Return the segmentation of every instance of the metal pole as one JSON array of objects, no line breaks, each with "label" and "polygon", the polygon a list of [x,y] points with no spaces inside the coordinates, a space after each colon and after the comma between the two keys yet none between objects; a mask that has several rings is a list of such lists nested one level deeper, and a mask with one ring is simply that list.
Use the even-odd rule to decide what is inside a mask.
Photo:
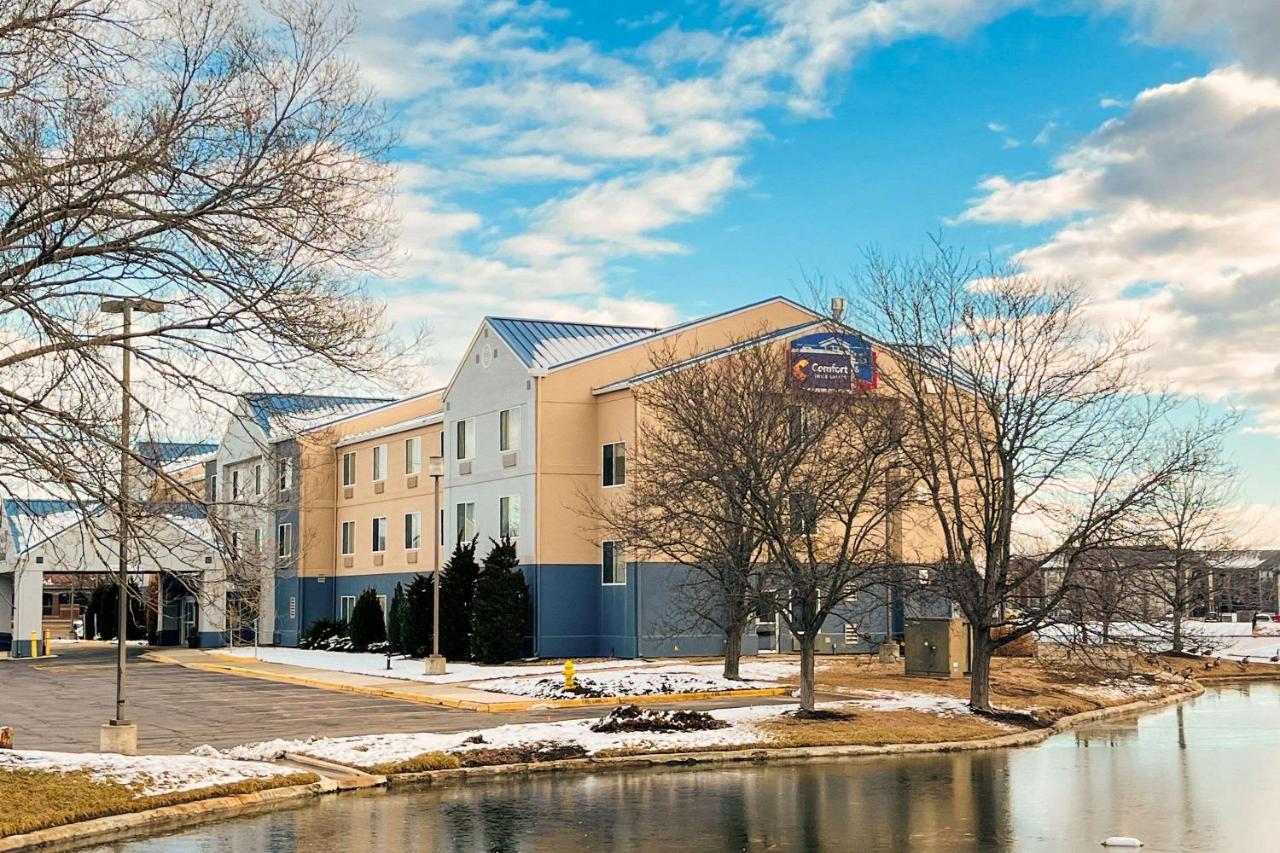
[{"label": "metal pole", "polygon": [[122,311],[123,322],[122,383],[123,393],[121,417],[121,457],[119,511],[117,535],[119,564],[118,572],[117,645],[116,704],[115,725],[124,725],[126,721],[124,716],[126,664],[126,642],[128,619],[128,591],[127,580],[128,558],[128,472],[130,448],[130,424],[131,334],[132,303],[125,298]]},{"label": "metal pole", "polygon": [[[437,659],[440,655],[440,646],[439,642],[440,634],[440,531],[436,530],[435,540],[432,545],[433,551],[433,636],[432,655]],[[439,505],[440,501],[439,486],[439,476],[433,476],[434,518],[434,526],[439,526],[440,518]]]}]

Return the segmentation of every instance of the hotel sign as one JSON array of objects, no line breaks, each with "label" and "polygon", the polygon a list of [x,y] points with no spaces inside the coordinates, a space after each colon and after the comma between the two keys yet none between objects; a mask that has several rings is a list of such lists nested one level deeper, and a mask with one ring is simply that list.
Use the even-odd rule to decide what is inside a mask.
[{"label": "hotel sign", "polygon": [[872,390],[876,387],[877,381],[875,353],[869,341],[858,335],[842,333],[819,333],[792,339],[789,350],[789,375],[793,385],[807,390],[824,391]]}]

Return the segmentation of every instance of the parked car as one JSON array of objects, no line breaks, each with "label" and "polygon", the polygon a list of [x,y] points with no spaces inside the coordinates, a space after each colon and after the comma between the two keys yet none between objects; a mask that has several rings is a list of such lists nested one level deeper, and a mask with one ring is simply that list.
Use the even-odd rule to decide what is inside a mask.
[{"label": "parked car", "polygon": [[1255,615],[1255,621],[1258,623],[1269,623],[1277,621],[1276,615],[1271,613],[1264,612],[1260,612]]},{"label": "parked car", "polygon": [[1218,613],[1214,612],[1210,612],[1205,615],[1204,620],[1206,622],[1220,622],[1221,619]]}]

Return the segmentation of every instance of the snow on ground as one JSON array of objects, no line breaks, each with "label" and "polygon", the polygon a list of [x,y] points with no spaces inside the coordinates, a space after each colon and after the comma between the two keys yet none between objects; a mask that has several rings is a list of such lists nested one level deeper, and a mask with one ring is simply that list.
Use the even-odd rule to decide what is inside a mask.
[{"label": "snow on ground", "polygon": [[688,693],[718,692],[774,686],[766,682],[736,681],[702,672],[662,667],[653,670],[609,671],[597,672],[589,676],[575,677],[575,691],[566,690],[562,674],[535,678],[508,678],[477,682],[469,685],[476,689],[545,699],[564,699],[582,696],[619,697]]},{"label": "snow on ground", "polygon": [[[1256,634],[1250,622],[1207,622],[1196,620],[1187,620],[1183,622],[1184,644],[1186,650],[1209,649],[1213,656],[1238,660],[1249,657],[1252,662],[1266,663],[1273,656],[1280,656],[1280,623],[1259,623]],[[1136,641],[1140,649],[1152,652],[1167,651],[1170,646],[1171,626],[1167,624],[1155,625],[1124,622],[1110,625],[1111,636]],[[1059,643],[1070,642],[1076,635],[1076,629],[1071,626],[1057,625],[1047,627],[1036,633],[1041,642]],[[1091,640],[1101,635],[1100,625],[1090,625]]]},{"label": "snow on ground", "polygon": [[1082,697],[1106,701],[1116,701],[1125,700],[1134,701],[1160,693],[1164,689],[1162,685],[1136,681],[1128,681],[1120,679],[1108,679],[1096,685],[1075,685],[1070,688],[1070,692]]},{"label": "snow on ground", "polygon": [[[448,672],[442,676],[427,676],[424,661],[392,656],[392,670],[387,671],[387,656],[379,654],[336,652],[278,647],[258,647],[257,659],[266,662],[292,665],[307,668],[440,684],[535,676],[562,676],[563,664],[540,664],[495,666],[453,662],[448,662]],[[575,663],[575,673],[584,673],[605,670],[631,671],[635,670],[680,671],[718,678],[721,671],[721,663],[691,664],[669,659],[652,661],[606,660]],[[794,660],[753,661],[745,659],[740,664],[743,679],[770,681],[798,675],[798,662]],[[222,650],[224,654],[253,659],[255,650],[250,646]]]},{"label": "snow on ground", "polygon": [[872,711],[915,711],[947,717],[971,714],[972,712],[966,700],[950,696],[909,692],[903,692],[875,689],[865,689],[856,692],[857,699],[850,703],[857,709]]},{"label": "snow on ground", "polygon": [[265,778],[288,772],[273,764],[232,760],[225,757],[209,757],[207,752],[196,755],[127,756],[110,754],[53,752],[25,750],[0,750],[0,770],[29,770],[49,772],[68,772],[87,770],[94,780],[119,783],[128,786],[137,786],[138,796],[149,796],[234,783],[255,778]]},{"label": "snow on ground", "polygon": [[[730,724],[728,728],[706,731],[660,733],[650,732],[597,733],[590,730],[595,718],[554,722],[504,725],[492,728],[451,733],[384,734],[337,738],[314,738],[303,740],[275,740],[235,747],[220,753],[232,758],[246,760],[270,760],[290,751],[344,764],[363,766],[400,761],[430,752],[463,753],[470,750],[500,748],[539,743],[581,746],[589,755],[606,749],[629,748],[676,751],[754,744],[769,741],[771,736],[757,724],[799,709],[795,703],[720,709],[708,713]],[[916,711],[946,717],[972,713],[963,700],[945,696],[869,689],[847,701],[819,704],[820,709],[840,711]],[[219,754],[210,747],[200,747],[200,754]],[[484,742],[466,743],[479,736]]]}]

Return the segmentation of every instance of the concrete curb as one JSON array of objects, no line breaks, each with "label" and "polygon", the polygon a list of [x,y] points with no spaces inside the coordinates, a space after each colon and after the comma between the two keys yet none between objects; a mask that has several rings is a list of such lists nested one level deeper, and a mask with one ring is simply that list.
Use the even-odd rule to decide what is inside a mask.
[{"label": "concrete curb", "polygon": [[103,842],[132,835],[181,828],[210,820],[253,814],[292,805],[300,799],[339,791],[338,783],[323,779],[314,783],[270,789],[251,793],[201,800],[139,812],[109,816],[0,838],[0,853],[83,844],[87,839]]},{"label": "concrete curb", "polygon": [[1193,682],[1191,689],[1167,696],[1098,709],[1063,718],[1048,727],[1017,732],[992,738],[919,744],[859,745],[772,748],[674,753],[596,758],[568,759],[558,761],[437,770],[388,775],[388,786],[411,785],[446,785],[462,783],[470,779],[514,775],[529,775],[546,772],[586,772],[644,768],[662,766],[725,765],[747,763],[796,763],[843,757],[866,757],[970,751],[1035,745],[1077,726],[1106,718],[1124,716],[1179,703],[1202,695],[1206,691],[1202,685]]},{"label": "concrete curb", "polygon": [[188,826],[211,820],[247,815],[293,805],[301,798],[369,787],[411,785],[453,785],[477,778],[530,775],[547,772],[583,772],[649,768],[663,766],[724,765],[748,763],[796,763],[842,757],[864,757],[969,751],[1032,745],[1084,723],[1141,712],[1178,703],[1203,695],[1204,686],[1193,681],[1190,689],[1173,695],[1094,710],[1063,718],[1051,726],[985,739],[922,744],[858,745],[694,752],[579,759],[441,770],[379,776],[351,767],[303,755],[286,754],[288,760],[331,774],[340,773],[352,778],[367,777],[368,782],[346,785],[329,777],[315,783],[198,801],[141,812],[99,818],[0,839],[0,853],[79,844],[90,838],[100,841]]},{"label": "concrete curb", "polygon": [[454,699],[407,692],[393,688],[343,684],[302,676],[270,672],[224,663],[191,662],[156,653],[150,655],[154,660],[198,670],[216,672],[316,688],[472,711],[494,713],[623,704],[647,704],[729,698],[784,696],[793,692],[795,687],[758,688],[627,697],[600,697],[552,700],[533,698],[496,702],[483,702],[461,699]]}]

